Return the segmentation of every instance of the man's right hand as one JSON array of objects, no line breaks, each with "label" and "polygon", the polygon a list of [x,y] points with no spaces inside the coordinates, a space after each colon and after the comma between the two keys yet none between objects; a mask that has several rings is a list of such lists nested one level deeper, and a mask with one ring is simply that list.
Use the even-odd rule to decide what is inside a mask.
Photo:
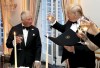
[{"label": "man's right hand", "polygon": [[17,44],[22,42],[22,38],[18,36],[16,36],[16,42]]},{"label": "man's right hand", "polygon": [[56,19],[54,16],[50,15],[48,15],[47,20],[51,22],[52,23],[54,23]]},{"label": "man's right hand", "polygon": [[33,68],[41,68],[41,62],[40,61],[38,62],[34,62],[33,64]]}]

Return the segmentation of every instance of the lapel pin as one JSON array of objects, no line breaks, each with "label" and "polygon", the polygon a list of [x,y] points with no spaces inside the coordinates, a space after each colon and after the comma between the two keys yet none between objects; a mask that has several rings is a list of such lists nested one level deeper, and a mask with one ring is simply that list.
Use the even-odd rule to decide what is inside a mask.
[{"label": "lapel pin", "polygon": [[35,36],[35,34],[32,35]]},{"label": "lapel pin", "polygon": [[70,39],[70,35],[68,35],[67,34],[66,39]]},{"label": "lapel pin", "polygon": [[33,30],[35,29],[30,29]]}]

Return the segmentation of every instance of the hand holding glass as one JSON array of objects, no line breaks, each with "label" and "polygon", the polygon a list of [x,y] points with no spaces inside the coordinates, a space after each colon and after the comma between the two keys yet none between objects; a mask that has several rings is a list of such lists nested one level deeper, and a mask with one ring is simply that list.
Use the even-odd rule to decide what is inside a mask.
[{"label": "hand holding glass", "polygon": [[52,15],[48,15],[47,20],[51,22],[51,23],[55,23],[53,22],[57,19]]},{"label": "hand holding glass", "polygon": [[22,50],[21,47],[21,43],[23,39],[23,35],[18,35],[17,38],[17,40],[19,44],[20,48],[17,50]]},{"label": "hand holding glass", "polygon": [[86,33],[90,25],[90,22],[86,20],[81,20],[80,25],[81,29]]}]

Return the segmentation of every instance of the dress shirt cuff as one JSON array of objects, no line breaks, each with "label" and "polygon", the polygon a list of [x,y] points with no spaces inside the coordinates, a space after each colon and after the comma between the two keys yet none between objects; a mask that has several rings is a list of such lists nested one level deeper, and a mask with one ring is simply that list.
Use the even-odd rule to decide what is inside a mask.
[{"label": "dress shirt cuff", "polygon": [[39,63],[41,61],[35,60],[36,63]]},{"label": "dress shirt cuff", "polygon": [[54,22],[49,25],[53,26],[56,22],[56,19]]},{"label": "dress shirt cuff", "polygon": [[92,51],[96,51],[99,47],[92,42],[88,39],[85,41],[85,46],[86,44],[88,48]]}]

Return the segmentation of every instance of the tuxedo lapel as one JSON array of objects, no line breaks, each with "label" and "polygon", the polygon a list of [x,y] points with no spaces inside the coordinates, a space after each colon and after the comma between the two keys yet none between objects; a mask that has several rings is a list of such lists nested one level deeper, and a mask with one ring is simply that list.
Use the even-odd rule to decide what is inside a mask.
[{"label": "tuxedo lapel", "polygon": [[31,28],[31,30],[30,28],[28,34],[27,39],[26,46],[27,46],[32,38],[34,29]]}]

